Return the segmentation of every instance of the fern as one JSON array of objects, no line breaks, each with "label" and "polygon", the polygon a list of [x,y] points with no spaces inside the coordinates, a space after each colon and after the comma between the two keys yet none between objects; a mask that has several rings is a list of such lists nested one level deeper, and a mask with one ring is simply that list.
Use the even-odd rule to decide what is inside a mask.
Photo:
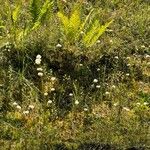
[{"label": "fern", "polygon": [[51,2],[48,1],[50,0],[46,0],[41,9],[37,17],[37,20],[35,21],[33,26],[31,30],[34,30],[40,26],[43,21],[44,23],[44,19],[46,16],[48,11],[51,7],[53,3]]},{"label": "fern", "polygon": [[32,17],[32,21],[35,22],[36,22],[36,21],[38,17],[38,13],[39,15],[40,9],[39,0],[31,0],[30,6],[29,9],[30,7],[30,12]]},{"label": "fern", "polygon": [[109,25],[113,22],[111,21],[109,22],[104,25],[100,26],[99,21],[98,20],[94,20],[96,21],[94,22],[92,27],[89,32],[87,32],[83,38],[83,43],[88,47],[89,47],[93,46],[101,35],[106,31],[107,27],[109,27]]}]

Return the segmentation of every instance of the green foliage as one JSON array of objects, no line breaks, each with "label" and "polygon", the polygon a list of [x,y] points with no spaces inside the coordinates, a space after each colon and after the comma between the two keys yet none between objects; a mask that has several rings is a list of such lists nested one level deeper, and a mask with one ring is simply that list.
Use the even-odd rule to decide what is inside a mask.
[{"label": "green foliage", "polygon": [[[80,37],[82,36],[82,39],[80,42],[83,42],[86,47],[90,47],[94,45],[97,41],[99,37],[103,34],[112,22],[112,21],[109,22],[102,26],[101,27],[98,19],[97,19],[91,22],[90,25],[91,26],[92,26],[89,31],[88,29],[87,31],[86,27],[87,23],[88,23],[92,13],[93,13],[94,9],[91,9],[90,13],[87,15],[84,21],[81,20],[81,5],[77,4],[79,5],[75,5],[70,15],[70,17],[68,17],[61,12],[57,12],[59,13],[57,14],[60,19],[62,23],[63,24],[62,29],[64,32],[66,40],[67,40],[71,43],[74,43],[79,40]],[[81,34],[83,31],[84,33],[83,37]]]}]

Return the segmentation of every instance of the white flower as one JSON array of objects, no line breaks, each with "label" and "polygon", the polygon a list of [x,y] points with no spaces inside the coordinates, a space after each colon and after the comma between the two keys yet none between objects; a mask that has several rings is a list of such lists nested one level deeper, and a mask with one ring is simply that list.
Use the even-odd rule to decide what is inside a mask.
[{"label": "white flower", "polygon": [[145,45],[141,45],[141,48],[145,48]]},{"label": "white flower", "polygon": [[16,106],[19,104],[16,102],[15,102],[11,105]]},{"label": "white flower", "polygon": [[56,77],[51,77],[51,81],[55,81],[56,79]]},{"label": "white flower", "polygon": [[36,57],[36,59],[41,59],[42,58],[41,55],[38,54]]},{"label": "white flower", "polygon": [[55,88],[51,88],[51,91],[55,91]]},{"label": "white flower", "polygon": [[36,59],[35,62],[35,64],[40,65],[41,63],[41,59]]},{"label": "white flower", "polygon": [[112,105],[117,106],[118,106],[118,103],[115,103]]},{"label": "white flower", "polygon": [[97,68],[97,71],[100,71],[100,68]]},{"label": "white flower", "polygon": [[96,83],[98,82],[98,79],[94,79],[93,82]]},{"label": "white flower", "polygon": [[81,30],[80,34],[84,34],[83,30],[82,32]]},{"label": "white flower", "polygon": [[96,85],[96,87],[98,90],[101,86],[100,85]]},{"label": "white flower", "polygon": [[110,43],[113,43],[113,40],[110,40]]},{"label": "white flower", "polygon": [[68,95],[72,97],[73,95],[73,93],[71,93]]},{"label": "white flower", "polygon": [[112,85],[112,88],[115,89],[117,87],[114,85]]},{"label": "white flower", "polygon": [[88,111],[88,109],[86,108],[84,108],[84,111]]},{"label": "white flower", "polygon": [[123,107],[123,110],[128,111],[130,111],[130,109],[126,107]]},{"label": "white flower", "polygon": [[127,64],[127,66],[131,66],[131,64]]},{"label": "white flower", "polygon": [[126,76],[129,76],[131,74],[127,73]]},{"label": "white flower", "polygon": [[16,108],[20,110],[21,108],[21,106],[17,105]]},{"label": "white flower", "polygon": [[138,103],[140,102],[136,103],[138,106],[142,104]]},{"label": "white flower", "polygon": [[105,95],[109,95],[110,93],[109,92],[105,92]]},{"label": "white flower", "polygon": [[61,48],[63,46],[61,44],[57,44],[56,46],[57,48]]},{"label": "white flower", "polygon": [[150,58],[150,55],[146,54],[145,57],[146,58]]},{"label": "white flower", "polygon": [[23,111],[23,114],[29,114],[29,113],[28,109],[27,111]]},{"label": "white flower", "polygon": [[42,72],[38,72],[38,76],[42,77],[43,75],[43,73]]},{"label": "white flower", "polygon": [[79,101],[77,100],[75,100],[75,105],[78,105],[79,103]]},{"label": "white flower", "polygon": [[82,67],[84,65],[80,63],[79,66]]},{"label": "white flower", "polygon": [[116,59],[119,59],[119,57],[117,56],[113,57]]},{"label": "white flower", "polygon": [[50,100],[46,103],[51,104],[52,102],[52,100]]},{"label": "white flower", "polygon": [[142,103],[145,105],[146,105],[150,104],[147,102]]},{"label": "white flower", "polygon": [[129,60],[130,58],[131,57],[127,57],[125,58]]},{"label": "white flower", "polygon": [[45,91],[44,96],[47,96],[49,94],[46,92]]},{"label": "white flower", "polygon": [[37,68],[37,71],[43,71],[43,69],[41,68]]},{"label": "white flower", "polygon": [[31,109],[34,109],[34,106],[32,105],[27,106]]},{"label": "white flower", "polygon": [[100,40],[97,40],[98,45],[100,42]]}]

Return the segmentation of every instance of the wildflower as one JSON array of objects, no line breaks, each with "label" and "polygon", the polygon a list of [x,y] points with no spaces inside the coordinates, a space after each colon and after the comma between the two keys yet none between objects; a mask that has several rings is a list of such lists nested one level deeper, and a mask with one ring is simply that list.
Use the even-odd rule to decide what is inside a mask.
[{"label": "wildflower", "polygon": [[51,77],[51,81],[55,81],[56,79],[56,77]]},{"label": "wildflower", "polygon": [[112,85],[112,88],[115,89],[117,87],[114,85]]},{"label": "wildflower", "polygon": [[88,111],[88,108],[84,108],[84,111]]},{"label": "wildflower", "polygon": [[100,71],[100,68],[97,68],[97,71]]},{"label": "wildflower", "polygon": [[82,65],[84,64],[79,64],[80,67],[84,66]]},{"label": "wildflower", "polygon": [[110,40],[110,43],[113,43],[113,40]]},{"label": "wildflower", "polygon": [[21,106],[17,105],[16,108],[20,110],[21,108]]},{"label": "wildflower", "polygon": [[110,93],[109,92],[105,92],[105,95],[109,95]]},{"label": "wildflower", "polygon": [[146,105],[150,104],[147,102],[142,103],[145,105]]},{"label": "wildflower", "polygon": [[141,45],[141,48],[145,48],[145,45]]},{"label": "wildflower", "polygon": [[52,102],[52,100],[50,100],[46,103],[51,104]]},{"label": "wildflower", "polygon": [[42,58],[41,55],[38,54],[36,57],[36,59],[41,59]]},{"label": "wildflower", "polygon": [[123,107],[123,110],[128,111],[130,111],[130,109],[126,107]]},{"label": "wildflower", "polygon": [[75,100],[75,105],[78,105],[79,103],[79,101],[77,100]]},{"label": "wildflower", "polygon": [[80,34],[84,34],[83,30],[82,32],[81,30]]},{"label": "wildflower", "polygon": [[96,85],[96,87],[98,90],[101,86],[100,85]]},{"label": "wildflower", "polygon": [[44,96],[47,96],[49,94],[46,92],[45,91]]},{"label": "wildflower", "polygon": [[94,79],[93,82],[96,83],[98,82],[98,79]]},{"label": "wildflower", "polygon": [[40,65],[41,63],[41,59],[36,59],[35,62],[35,64]]},{"label": "wildflower", "polygon": [[51,88],[51,91],[55,91],[55,88]]},{"label": "wildflower", "polygon": [[119,59],[119,57],[117,56],[113,57],[116,59]]},{"label": "wildflower", "polygon": [[129,76],[131,74],[127,73],[126,76]]},{"label": "wildflower", "polygon": [[43,71],[43,69],[41,68],[37,68],[37,71]]},{"label": "wildflower", "polygon": [[138,106],[142,104],[138,103],[140,102],[136,103]]},{"label": "wildflower", "polygon": [[132,65],[131,64],[127,64],[128,67]]},{"label": "wildflower", "polygon": [[38,72],[38,76],[42,77],[43,75],[43,73],[42,72]]},{"label": "wildflower", "polygon": [[23,111],[23,115],[24,113],[25,115],[30,113],[29,112],[27,109],[27,111]]},{"label": "wildflower", "polygon": [[150,55],[146,54],[145,57],[146,58],[150,58]]},{"label": "wildflower", "polygon": [[34,109],[34,106],[32,105],[27,106],[31,109]]},{"label": "wildflower", "polygon": [[16,106],[19,104],[16,102],[15,102],[11,105]]},{"label": "wildflower", "polygon": [[72,97],[73,95],[73,93],[71,93],[68,95]]},{"label": "wildflower", "polygon": [[100,40],[97,40],[98,45],[100,42]]},{"label": "wildflower", "polygon": [[61,48],[63,46],[61,44],[57,44],[56,46],[57,48]]},{"label": "wildflower", "polygon": [[112,105],[117,106],[118,106],[118,103],[115,103]]}]

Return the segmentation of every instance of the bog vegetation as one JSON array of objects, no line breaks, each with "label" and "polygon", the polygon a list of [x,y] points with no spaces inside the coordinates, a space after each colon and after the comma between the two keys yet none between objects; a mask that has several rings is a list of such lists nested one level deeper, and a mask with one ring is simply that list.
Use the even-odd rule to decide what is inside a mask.
[{"label": "bog vegetation", "polygon": [[150,81],[150,16],[150,4],[148,0],[80,0],[14,0],[0,0],[0,134],[0,149],[3,150],[62,150],[99,150],[103,149],[118,150],[137,149],[148,150],[150,146],[150,89],[149,85]]}]

